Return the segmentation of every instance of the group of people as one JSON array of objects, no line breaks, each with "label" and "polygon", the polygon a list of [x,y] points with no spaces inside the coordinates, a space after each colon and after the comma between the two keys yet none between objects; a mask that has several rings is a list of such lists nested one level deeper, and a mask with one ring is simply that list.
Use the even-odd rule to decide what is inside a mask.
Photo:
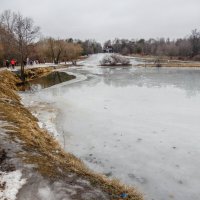
[{"label": "group of people", "polygon": [[24,63],[25,67],[27,65],[34,65],[39,64],[39,61],[37,60],[32,60],[28,58],[25,60],[24,59]]},{"label": "group of people", "polygon": [[[9,60],[5,60],[5,65],[7,68],[8,70],[11,66],[13,70],[14,68],[15,70],[15,66],[17,65],[17,60],[13,59]],[[23,61],[24,66],[33,65],[40,64],[38,60],[30,60],[28,57],[27,59]]]},{"label": "group of people", "polygon": [[6,59],[5,64],[8,69],[9,69],[10,66],[14,69],[17,63],[18,62],[14,59],[9,60],[11,61],[7,60]]}]

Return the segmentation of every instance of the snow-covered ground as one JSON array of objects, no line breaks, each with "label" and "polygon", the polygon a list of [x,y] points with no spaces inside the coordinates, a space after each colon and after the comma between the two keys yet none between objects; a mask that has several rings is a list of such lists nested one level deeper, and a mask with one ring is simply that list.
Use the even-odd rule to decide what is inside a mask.
[{"label": "snow-covered ground", "polygon": [[[2,171],[2,166],[0,165],[0,200],[6,200],[4,199],[11,200],[15,200],[18,192],[21,188],[26,182],[26,178],[22,178],[22,174],[21,170],[18,169],[9,171]],[[12,124],[10,124],[6,122],[0,121],[0,139],[2,139],[2,135],[5,135],[5,131],[3,127]],[[3,161],[3,159],[0,154],[0,163],[1,165]],[[2,147],[0,143],[0,151],[2,151],[1,147]],[[9,166],[9,163],[8,164]]]},{"label": "snow-covered ground", "polygon": [[0,170],[0,185],[4,187],[4,188],[2,191],[0,188],[0,199],[15,200],[16,198],[16,196],[19,190],[26,182],[26,180],[24,179],[22,179],[22,174],[20,170],[15,170],[17,171],[7,172],[1,172]]},{"label": "snow-covered ground", "polygon": [[[199,125],[200,113],[200,70],[194,69],[117,67],[99,67],[98,60],[102,58],[102,54],[92,56],[81,62],[82,67],[70,67],[67,72],[69,72],[88,77],[82,81],[63,84],[33,93],[23,95],[24,103],[28,106],[31,101],[33,107],[43,103],[49,103],[58,110],[56,117],[52,122],[57,127],[57,132],[63,135],[66,150],[71,152],[82,159],[88,166],[96,171],[102,172],[111,177],[116,177],[120,179],[124,182],[136,187],[145,194],[145,199],[166,200],[170,199],[179,200],[193,200],[199,199],[200,195],[199,184],[200,186],[200,171],[199,173],[200,162],[198,159],[200,152],[199,144],[200,142]],[[50,123],[47,112],[40,111],[40,119],[45,123]]]},{"label": "snow-covered ground", "polygon": [[[55,66],[58,66],[53,63],[43,63],[45,64],[40,64],[26,65],[25,68],[26,69],[41,68],[46,67],[53,66],[57,67]],[[15,71],[16,71],[20,70],[20,66],[16,66],[14,69],[11,67],[8,68],[4,67],[0,67],[0,71],[4,70]]]}]

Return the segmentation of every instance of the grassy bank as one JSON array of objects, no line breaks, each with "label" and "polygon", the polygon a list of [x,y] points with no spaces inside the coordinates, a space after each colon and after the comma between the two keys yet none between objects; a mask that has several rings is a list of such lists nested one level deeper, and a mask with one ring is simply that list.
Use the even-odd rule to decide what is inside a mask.
[{"label": "grassy bank", "polygon": [[171,61],[173,62],[168,62],[164,63],[162,62],[158,64],[156,63],[148,63],[148,62],[144,64],[135,65],[135,66],[150,67],[173,67],[188,68],[198,68],[200,67],[200,63],[194,62],[175,62]]},{"label": "grassy bank", "polygon": [[171,59],[170,57],[164,56],[152,56],[144,55],[146,56],[136,55],[132,55],[131,57],[137,58],[143,61],[144,63],[145,64],[134,65],[134,66],[151,67],[157,67],[159,65],[161,67],[194,67],[200,67],[200,62],[196,61],[188,60],[179,60],[175,58]]},{"label": "grassy bank", "polygon": [[[21,104],[19,95],[15,92],[19,89],[16,85],[20,85],[20,80],[17,76],[10,72],[6,71],[2,71],[0,74],[0,113],[1,111],[0,120],[3,121],[7,121],[12,123],[14,125],[5,127],[8,131],[8,133],[12,138],[16,137],[23,142],[23,148],[27,150],[23,152],[19,152],[18,156],[26,163],[33,164],[37,167],[34,169],[44,176],[49,178],[53,181],[61,179],[68,173],[76,173],[80,177],[87,179],[93,185],[101,188],[105,192],[109,195],[110,199],[121,199],[120,194],[125,193],[129,195],[124,199],[138,200],[142,200],[143,198],[141,194],[137,192],[134,188],[129,187],[122,184],[117,180],[109,180],[106,176],[95,173],[88,169],[83,163],[80,159],[78,159],[73,155],[64,151],[56,140],[46,131],[38,126],[38,120]],[[33,73],[27,72],[30,79],[37,77],[50,72],[52,70],[43,68],[38,70]]]}]

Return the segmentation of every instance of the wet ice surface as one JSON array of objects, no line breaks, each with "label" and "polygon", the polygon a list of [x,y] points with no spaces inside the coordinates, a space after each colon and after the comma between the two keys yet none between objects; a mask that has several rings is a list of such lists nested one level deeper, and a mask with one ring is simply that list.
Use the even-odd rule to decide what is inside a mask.
[{"label": "wet ice surface", "polygon": [[200,171],[199,173],[200,162],[198,158],[200,153],[199,143],[200,143],[199,127],[200,109],[200,70],[195,69],[157,68],[135,68],[131,67],[103,68],[98,66],[98,60],[100,56],[96,55],[83,62],[84,67],[74,67],[67,70],[76,74],[85,75],[88,79],[71,84],[66,84],[52,88],[47,89],[25,97],[28,106],[29,98],[38,102],[48,102],[53,103],[59,110],[56,120],[56,124],[58,132],[64,134],[65,149],[71,152],[85,161],[88,166],[96,171],[102,172],[111,177],[116,177],[120,179],[124,182],[137,187],[140,191],[144,193],[146,199],[165,200],[171,199],[180,200],[189,200],[198,199],[200,195],[199,185],[200,183]]}]

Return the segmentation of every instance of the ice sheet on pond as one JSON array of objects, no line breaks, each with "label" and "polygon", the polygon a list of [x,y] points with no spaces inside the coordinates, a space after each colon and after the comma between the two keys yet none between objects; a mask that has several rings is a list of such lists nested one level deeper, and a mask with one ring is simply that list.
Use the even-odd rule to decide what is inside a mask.
[{"label": "ice sheet on pond", "polygon": [[[162,68],[119,67],[115,68],[111,67],[104,67],[97,66],[99,57],[95,55],[82,62],[86,66],[69,68],[67,71],[86,76],[84,80],[70,84],[66,84],[31,94],[24,95],[28,105],[30,99],[39,102],[46,102],[50,103],[57,108],[59,112],[54,122],[57,128],[57,132],[63,135],[66,150],[71,152],[82,159],[88,166],[97,171],[105,173],[108,177],[116,177],[120,179],[124,182],[135,186],[144,193],[146,199],[157,199],[166,200],[171,199],[180,200],[189,200],[198,199],[200,195],[199,185],[200,183],[200,174],[199,172],[200,162],[198,158],[200,153],[199,143],[200,141],[199,129],[200,107],[200,70],[194,69]],[[49,115],[44,112],[43,115]]]}]

